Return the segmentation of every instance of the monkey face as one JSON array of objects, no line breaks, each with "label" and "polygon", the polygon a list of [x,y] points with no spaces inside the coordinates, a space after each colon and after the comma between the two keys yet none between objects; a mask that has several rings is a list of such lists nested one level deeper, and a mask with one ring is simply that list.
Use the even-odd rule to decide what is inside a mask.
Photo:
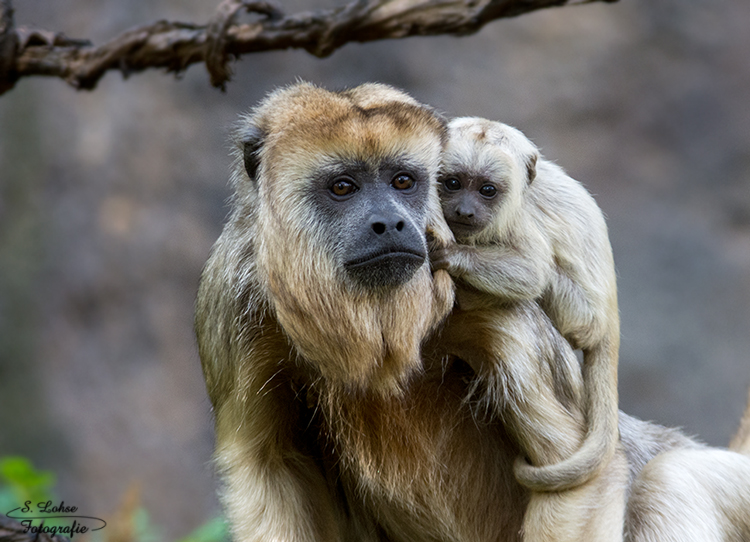
[{"label": "monkey face", "polygon": [[[429,110],[401,92],[386,86],[370,84],[337,94],[303,84],[271,97],[284,102],[284,108],[275,107],[269,116],[267,103],[241,128],[242,162],[259,200],[260,220],[273,221],[262,232],[273,232],[274,239],[268,242],[280,248],[306,243],[306,247],[294,253],[299,262],[357,290],[380,290],[403,286],[426,264],[427,247],[425,231],[434,229],[435,210],[439,212],[433,184],[445,125]],[[310,258],[299,259],[304,254],[309,254]]]},{"label": "monkey face", "polygon": [[[262,192],[267,192],[268,213],[265,217],[274,219],[274,235],[277,239],[293,237],[308,247],[295,254],[309,253],[310,257],[299,262],[319,267],[321,273],[354,291],[377,292],[397,288],[409,282],[420,268],[426,268],[427,243],[426,236],[430,211],[430,198],[434,199],[434,164],[400,146],[395,152],[385,149],[347,149],[344,142],[321,138],[304,146],[287,147],[283,158],[276,159],[278,175],[263,175],[260,180]],[[315,162],[307,161],[310,153],[317,155]],[[276,147],[269,145],[268,154],[276,153]],[[289,170],[280,166],[289,164]]]},{"label": "monkey face", "polygon": [[316,175],[314,186],[314,212],[319,216],[329,217],[325,226],[330,240],[335,240],[332,247],[348,278],[360,286],[370,289],[398,287],[408,281],[425,262],[427,249],[424,234],[429,182],[429,172],[423,167],[405,160],[387,159],[376,164],[354,161],[342,162],[326,167]]},{"label": "monkey face", "polygon": [[397,390],[404,378],[420,364],[421,339],[443,319],[453,305],[453,285],[446,270],[431,271],[427,261],[427,231],[437,243],[448,244],[453,237],[443,219],[435,180],[445,137],[445,123],[434,112],[398,90],[382,85],[366,85],[342,92],[331,92],[303,82],[274,92],[237,126],[234,180],[235,192],[233,221],[226,238],[246,240],[246,246],[235,254],[248,262],[243,272],[257,278],[257,297],[264,300],[302,360],[327,379],[346,385],[369,385],[387,393]]},{"label": "monkey face", "polygon": [[523,204],[525,188],[534,180],[538,150],[521,132],[504,124],[473,117],[465,117],[452,120],[448,127],[448,141],[441,160],[440,195],[445,219],[458,240],[462,242],[477,242],[488,237],[496,237],[512,224],[515,216]]},{"label": "monkey face", "polygon": [[482,232],[487,226],[491,224],[506,191],[505,183],[496,181],[487,176],[462,172],[457,174],[447,175],[440,179],[440,195],[444,216],[450,228],[458,239],[463,239]]}]

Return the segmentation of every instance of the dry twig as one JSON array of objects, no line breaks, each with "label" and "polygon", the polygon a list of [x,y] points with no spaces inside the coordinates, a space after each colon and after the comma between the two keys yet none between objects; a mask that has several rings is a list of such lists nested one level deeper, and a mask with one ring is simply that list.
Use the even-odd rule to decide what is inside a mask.
[{"label": "dry twig", "polygon": [[[119,70],[125,75],[151,68],[164,68],[170,72],[180,73],[193,63],[206,62],[213,86],[223,88],[232,73],[227,66],[228,59],[248,53],[301,47],[317,57],[325,57],[346,43],[442,34],[461,35],[471,34],[495,19],[515,16],[548,7],[616,0],[355,0],[342,7],[285,15],[274,0],[222,0],[208,25],[160,21],[130,29],[101,46],[95,47],[85,40],[72,40],[62,34],[14,27],[11,0],[0,0],[0,94],[12,88],[20,78],[39,75],[59,77],[78,89],[93,89],[107,70]],[[243,10],[261,15],[259,21],[237,24],[237,14]]]},{"label": "dry twig", "polygon": [[70,542],[70,539],[61,535],[50,535],[44,532],[36,534],[29,531],[19,522],[0,514],[0,542]]}]

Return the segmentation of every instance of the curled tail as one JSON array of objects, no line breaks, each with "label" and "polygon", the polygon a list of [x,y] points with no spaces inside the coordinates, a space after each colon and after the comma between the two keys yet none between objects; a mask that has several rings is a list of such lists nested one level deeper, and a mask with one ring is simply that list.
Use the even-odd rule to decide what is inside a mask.
[{"label": "curled tail", "polygon": [[581,447],[569,457],[562,461],[550,465],[536,466],[530,464],[522,457],[517,458],[514,467],[515,476],[520,484],[534,491],[560,491],[577,487],[594,478],[610,460],[614,455],[619,439],[618,421],[617,366],[617,344],[612,347],[601,345],[584,352],[583,374],[585,395],[585,409],[588,429]]},{"label": "curled tail", "polygon": [[740,427],[730,443],[729,448],[730,450],[748,455],[750,455],[750,389],[748,392],[748,403],[740,424]]}]

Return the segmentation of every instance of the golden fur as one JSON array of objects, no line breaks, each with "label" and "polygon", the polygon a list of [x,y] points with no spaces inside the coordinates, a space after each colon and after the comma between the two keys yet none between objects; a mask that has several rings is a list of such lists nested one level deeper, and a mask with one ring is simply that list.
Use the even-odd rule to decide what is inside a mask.
[{"label": "golden fur", "polygon": [[[515,481],[512,464],[521,449],[494,413],[506,381],[514,378],[521,412],[527,412],[539,393],[559,417],[559,426],[543,425],[551,413],[527,418],[529,435],[517,434],[528,448],[567,454],[583,436],[582,377],[571,348],[535,302],[520,302],[489,321],[527,360],[519,365],[508,359],[508,373],[479,374],[458,358],[436,355],[434,327],[452,310],[452,280],[444,271],[430,273],[427,262],[400,287],[374,293],[346,279],[340,268],[337,239],[324,233],[328,217],[312,215],[317,152],[321,160],[360,161],[376,169],[384,151],[423,165],[433,183],[445,130],[432,111],[391,87],[367,85],[337,94],[303,83],[274,92],[238,125],[232,213],[202,275],[196,310],[196,328],[200,354],[216,425],[215,461],[222,479],[221,496],[235,541],[274,542],[516,542],[539,531],[552,540],[615,540],[612,531],[622,533],[622,516],[627,513],[629,540],[639,542],[666,540],[649,534],[668,527],[702,533],[711,527],[745,529],[734,513],[749,503],[750,459],[730,452],[718,452],[725,467],[711,480],[705,472],[719,456],[689,457],[706,451],[678,433],[621,416],[622,448],[590,484],[599,484],[603,503],[617,497],[625,465],[625,492],[633,488],[627,507],[605,517],[588,512],[592,502],[575,500],[570,492],[544,493],[550,499],[562,499],[543,516],[527,510],[530,494]],[[683,501],[656,493],[680,481],[670,474],[674,464],[697,480],[692,503],[707,498],[724,502],[727,516],[700,517],[701,524],[673,527]],[[443,222],[434,184],[430,186],[425,209],[408,217],[440,243],[449,243],[450,233]],[[732,487],[723,493],[715,480],[732,476]],[[679,462],[656,461],[673,452],[683,453]],[[688,536],[676,539],[697,542],[702,539]],[[567,405],[568,413],[559,411],[556,403]]]},{"label": "golden fur", "polygon": [[[337,264],[335,246],[319,232],[320,217],[311,216],[304,191],[318,159],[375,161],[384,156],[405,156],[424,165],[431,172],[430,201],[421,226],[439,242],[447,243],[451,234],[442,220],[435,180],[444,133],[443,123],[428,109],[390,87],[371,85],[337,94],[304,83],[272,93],[238,128],[238,153],[233,180],[236,192],[233,211],[204,271],[197,301],[196,327],[203,367],[216,418],[216,462],[224,480],[222,498],[236,540],[300,541],[375,540],[431,540],[518,540],[526,494],[514,481],[510,466],[517,451],[500,424],[474,419],[464,391],[470,371],[459,366],[446,372],[441,359],[423,359],[419,345],[453,305],[452,283],[446,272],[431,273],[428,263],[404,286],[394,291],[371,293],[346,283]],[[242,141],[245,133],[263,132],[257,179],[249,179],[242,167]]]}]

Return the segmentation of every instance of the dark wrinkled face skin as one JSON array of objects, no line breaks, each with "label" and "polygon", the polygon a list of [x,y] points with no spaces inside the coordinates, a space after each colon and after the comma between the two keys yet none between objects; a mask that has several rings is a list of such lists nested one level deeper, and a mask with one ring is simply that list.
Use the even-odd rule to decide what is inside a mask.
[{"label": "dark wrinkled face skin", "polygon": [[493,182],[488,176],[460,172],[440,177],[440,195],[444,216],[455,236],[459,239],[479,233],[490,224],[499,204],[503,198],[503,185]]},{"label": "dark wrinkled face skin", "polygon": [[326,227],[332,239],[338,239],[334,245],[347,276],[358,285],[374,290],[401,286],[410,280],[427,259],[427,248],[424,232],[425,228],[429,180],[427,169],[406,160],[392,159],[373,164],[356,161],[337,163],[321,170],[315,182],[314,202],[320,217],[326,217]]}]

